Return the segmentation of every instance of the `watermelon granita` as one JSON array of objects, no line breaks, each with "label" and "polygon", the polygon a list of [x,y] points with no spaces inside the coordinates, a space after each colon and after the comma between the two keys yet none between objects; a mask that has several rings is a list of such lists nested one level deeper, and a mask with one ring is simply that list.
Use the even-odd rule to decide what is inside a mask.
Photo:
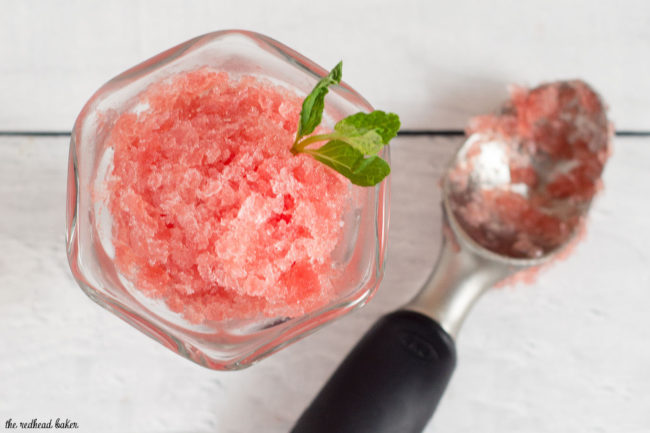
[{"label": "watermelon granita", "polygon": [[467,132],[470,142],[466,155],[467,162],[456,166],[449,174],[454,215],[465,231],[479,244],[491,251],[514,258],[532,259],[541,257],[565,245],[575,233],[580,232],[584,213],[596,193],[602,187],[601,175],[610,152],[611,126],[607,120],[604,105],[597,93],[581,80],[547,83],[532,89],[513,87],[510,100],[499,114],[473,118]]},{"label": "watermelon granita", "polygon": [[109,210],[113,220],[112,235],[117,269],[140,291],[149,297],[163,299],[172,311],[180,313],[191,323],[262,317],[297,317],[326,304],[337,294],[331,282],[338,271],[331,256],[343,232],[343,215],[350,201],[350,184],[344,177],[305,154],[293,155],[290,151],[296,131],[302,99],[286,88],[249,76],[238,77],[206,68],[175,75],[151,86],[137,97],[132,109],[118,116],[106,143],[114,150],[113,166],[105,185]]}]

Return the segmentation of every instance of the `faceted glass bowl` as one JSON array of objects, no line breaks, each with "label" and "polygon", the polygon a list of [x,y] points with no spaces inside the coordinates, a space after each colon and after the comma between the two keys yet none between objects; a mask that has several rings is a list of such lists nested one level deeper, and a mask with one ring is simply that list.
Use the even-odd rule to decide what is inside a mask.
[{"label": "faceted glass bowl", "polygon": [[[366,188],[350,186],[351,200],[343,218],[343,233],[331,257],[337,268],[343,270],[332,279],[337,295],[328,305],[299,317],[266,317],[194,324],[168,309],[163,300],[148,298],[124,277],[115,266],[112,242],[112,218],[100,191],[111,168],[112,150],[105,144],[116,119],[124,111],[132,110],[139,94],[152,84],[179,73],[207,67],[234,75],[252,75],[291,89],[301,97],[310,92],[317,80],[328,72],[294,51],[269,37],[251,32],[232,30],[212,33],[193,39],[168,50],[122,73],[101,87],[86,104],[77,119],[72,133],[70,146],[67,199],[67,253],[72,272],[80,286],[91,299],[175,352],[201,365],[218,370],[243,368],[308,334],[328,322],[366,303],[374,293],[383,275],[389,210],[388,178],[375,187]],[[359,94],[345,84],[332,87],[327,97],[323,125],[330,128],[342,118],[360,111],[369,112],[373,109]],[[380,155],[389,160],[389,150],[386,146]]]}]

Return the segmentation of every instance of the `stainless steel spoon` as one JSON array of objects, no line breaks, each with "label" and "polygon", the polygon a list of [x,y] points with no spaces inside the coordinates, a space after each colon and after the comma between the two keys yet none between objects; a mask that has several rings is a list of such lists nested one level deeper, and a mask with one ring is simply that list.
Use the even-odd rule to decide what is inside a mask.
[{"label": "stainless steel spoon", "polygon": [[[514,183],[509,175],[513,158],[526,158],[542,182],[566,171],[572,165],[562,161],[552,165],[544,152],[540,151],[531,158],[512,142],[500,141],[492,136],[471,135],[459,150],[443,180],[444,236],[443,245],[435,268],[417,296],[402,309],[382,317],[367,333],[342,363],[293,428],[292,433],[415,433],[423,430],[433,413],[447,385],[456,364],[455,339],[466,316],[479,297],[494,284],[515,273],[545,263],[573,240],[580,224],[569,225],[567,234],[561,243],[540,249],[533,257],[524,257],[496,252],[483,246],[480,236],[469,236],[459,212],[472,192],[496,188],[517,190],[526,195],[525,188]],[[609,143],[608,124],[604,112],[590,117],[590,150],[599,154],[606,153]],[[575,200],[572,196],[552,202],[551,212],[576,222],[586,216],[591,200]],[[507,235],[500,227],[488,225],[483,228],[488,239],[494,240]],[[459,166],[467,169],[468,178],[459,187],[455,177]],[[567,100],[567,111],[576,108]],[[476,159],[482,153],[488,157]]]}]

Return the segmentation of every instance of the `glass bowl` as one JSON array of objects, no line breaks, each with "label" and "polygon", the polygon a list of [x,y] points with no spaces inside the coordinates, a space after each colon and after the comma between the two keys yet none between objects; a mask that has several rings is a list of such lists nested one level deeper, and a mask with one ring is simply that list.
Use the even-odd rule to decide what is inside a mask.
[{"label": "glass bowl", "polygon": [[[298,317],[259,317],[207,322],[197,324],[170,310],[163,300],[147,297],[119,271],[114,262],[115,253],[112,243],[112,218],[100,191],[111,170],[112,152],[107,140],[116,119],[120,114],[133,109],[138,96],[151,85],[176,74],[205,67],[238,75],[251,75],[291,89],[301,97],[310,92],[317,80],[328,72],[308,59],[273,39],[248,31],[231,30],[215,32],[195,38],[168,50],[124,72],[103,85],[86,104],[76,120],[70,144],[67,201],[67,252],[71,270],[79,285],[92,300],[175,352],[205,367],[220,370],[228,370],[244,368],[312,332],[321,326],[366,303],[374,293],[383,275],[389,212],[389,191],[388,178],[375,187],[350,187],[350,200],[343,217],[342,235],[332,254],[332,261],[340,271],[331,279],[337,295],[327,305]],[[346,84],[332,87],[327,97],[323,125],[331,128],[339,119],[360,111],[373,111],[368,102]],[[382,158],[390,159],[387,145],[381,153]]]}]

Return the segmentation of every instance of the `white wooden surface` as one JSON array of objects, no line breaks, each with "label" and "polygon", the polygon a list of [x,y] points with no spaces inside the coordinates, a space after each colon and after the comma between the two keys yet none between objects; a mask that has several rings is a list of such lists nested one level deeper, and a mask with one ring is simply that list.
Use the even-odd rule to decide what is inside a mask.
[{"label": "white wooden surface", "polygon": [[0,130],[69,130],[85,101],[104,82],[125,69],[169,47],[203,33],[230,28],[244,28],[267,34],[303,53],[327,68],[344,59],[346,80],[377,107],[398,112],[409,129],[463,129],[468,116],[491,110],[503,99],[507,83],[536,84],[545,80],[580,77],[589,81],[608,98],[618,129],[650,130],[650,79],[650,9],[647,0],[451,0],[330,0],[326,2],[286,0],[267,1],[263,0],[112,0],[3,0],[0,4],[0,102],[7,107],[0,110]]},{"label": "white wooden surface", "polygon": [[[379,315],[397,308],[415,293],[434,263],[440,241],[439,193],[434,184],[461,138],[410,137],[398,139],[393,149],[392,215],[386,276],[377,296],[367,307],[338,321],[306,339],[241,372],[216,372],[194,365],[154,342],[91,302],[73,282],[65,260],[63,236],[67,138],[0,138],[0,246],[0,432],[9,416],[15,420],[67,417],[79,423],[81,432],[197,433],[284,433],[358,338]],[[594,207],[587,237],[571,258],[549,269],[535,285],[495,290],[487,294],[471,315],[459,338],[459,365],[450,386],[427,432],[642,433],[650,429],[650,318],[650,266],[648,213],[650,140],[646,138],[619,138],[605,177],[606,188]]]},{"label": "white wooden surface", "polygon": [[[470,115],[493,110],[504,97],[507,82],[534,84],[547,79],[579,77],[589,80],[608,99],[618,129],[650,131],[650,3],[644,0],[511,1],[331,0],[325,3],[286,0],[192,1],[63,1],[3,0],[0,6],[0,131],[69,130],[83,103],[106,79],[166,48],[201,33],[226,28],[245,28],[271,35],[327,67],[344,58],[346,80],[378,107],[399,112],[407,129],[461,129]],[[284,433],[358,338],[378,316],[399,306],[416,292],[433,265],[440,243],[439,192],[434,185],[461,137],[400,137],[393,148],[392,213],[386,276],[377,296],[368,306],[243,372],[223,373],[206,370],[180,358],[89,301],[72,280],[64,253],[64,221],[67,151],[67,137],[0,137],[0,432],[8,418],[18,421],[67,417],[79,423],[81,433]],[[446,395],[426,432],[539,433],[645,433],[650,431],[650,174],[650,137],[616,138],[614,155],[605,173],[606,188],[593,208],[588,235],[571,258],[551,268],[533,285],[492,291],[480,302],[463,329],[458,343],[459,364]]]}]

